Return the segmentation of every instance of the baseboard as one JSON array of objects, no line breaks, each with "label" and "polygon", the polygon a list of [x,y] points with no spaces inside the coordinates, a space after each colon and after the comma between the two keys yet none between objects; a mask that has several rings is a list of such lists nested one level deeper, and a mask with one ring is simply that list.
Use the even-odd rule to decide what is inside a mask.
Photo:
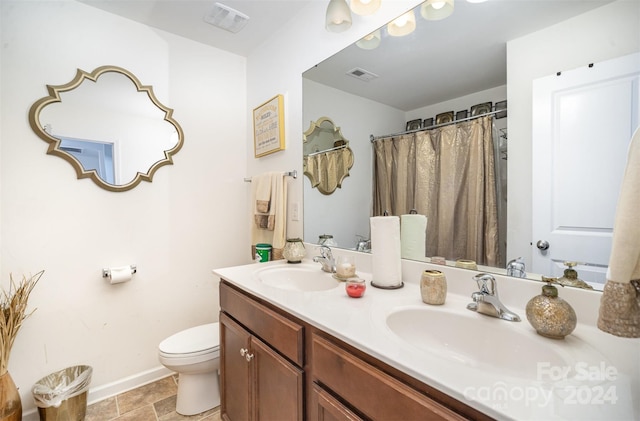
[{"label": "baseboard", "polygon": [[[117,395],[136,388],[153,382],[168,376],[172,374],[172,371],[163,366],[161,366],[150,370],[139,373],[135,375],[124,378],[111,383],[93,388],[90,387],[87,399],[88,405]],[[22,421],[39,421],[39,415],[36,407],[23,414]]]}]

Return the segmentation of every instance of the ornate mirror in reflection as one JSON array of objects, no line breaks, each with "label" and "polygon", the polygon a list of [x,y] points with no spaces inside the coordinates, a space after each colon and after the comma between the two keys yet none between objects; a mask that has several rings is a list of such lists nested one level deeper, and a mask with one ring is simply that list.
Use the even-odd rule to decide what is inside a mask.
[{"label": "ornate mirror in reflection", "polygon": [[160,103],[156,97],[151,86],[144,86],[130,71],[114,66],[102,66],[89,73],[79,69],[74,79],[65,85],[47,85],[49,96],[40,99],[34,103],[29,112],[29,122],[35,133],[49,144],[47,153],[67,160],[75,168],[78,178],[91,178],[98,186],[111,191],[124,191],[132,189],[143,180],[151,182],[154,174],[161,166],[174,163],[172,158],[183,146],[183,130],[172,117],[173,110]]},{"label": "ornate mirror in reflection", "polygon": [[344,138],[339,127],[337,127],[329,117],[322,117],[315,122],[311,122],[308,130],[304,132],[303,141],[303,163],[304,173],[309,178],[311,185],[323,194],[330,195],[342,184],[343,179],[349,175],[349,171],[353,165],[353,153],[349,146],[348,140]]}]

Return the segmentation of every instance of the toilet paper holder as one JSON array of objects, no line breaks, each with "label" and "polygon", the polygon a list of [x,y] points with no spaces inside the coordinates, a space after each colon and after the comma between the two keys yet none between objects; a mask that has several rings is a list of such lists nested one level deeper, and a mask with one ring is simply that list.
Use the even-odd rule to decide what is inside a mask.
[{"label": "toilet paper holder", "polygon": [[[102,275],[105,279],[106,278],[110,277],[111,273],[111,269],[109,268],[103,268],[102,271]],[[132,275],[136,273],[137,271],[137,267],[134,263],[133,265],[130,265]]]}]

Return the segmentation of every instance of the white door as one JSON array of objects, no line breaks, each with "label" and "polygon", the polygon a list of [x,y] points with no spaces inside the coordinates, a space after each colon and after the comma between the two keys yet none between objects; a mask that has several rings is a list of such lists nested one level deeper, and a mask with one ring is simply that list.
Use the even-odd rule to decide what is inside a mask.
[{"label": "white door", "polygon": [[533,84],[533,130],[532,137],[533,187],[533,258],[531,272],[552,276],[561,276],[565,261],[577,261],[579,277],[588,282],[604,283],[610,253],[613,225],[618,195],[626,161],[627,150],[632,135],[640,120],[639,100],[640,80],[640,54],[634,54],[535,80]]}]

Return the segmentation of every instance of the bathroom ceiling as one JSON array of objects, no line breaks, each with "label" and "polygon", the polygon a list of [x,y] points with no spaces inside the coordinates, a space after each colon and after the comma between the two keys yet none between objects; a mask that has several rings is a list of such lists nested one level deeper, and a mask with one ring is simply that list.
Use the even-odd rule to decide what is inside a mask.
[{"label": "bathroom ceiling", "polygon": [[[77,0],[83,3],[162,30],[233,53],[246,56],[272,34],[278,31],[283,24],[292,18],[302,9],[315,0]],[[204,22],[204,17],[213,11],[215,3],[220,3],[248,16],[249,20],[245,27],[236,34]]]},{"label": "bathroom ceiling", "polygon": [[[425,21],[417,14],[417,29],[400,44],[383,32],[382,44],[373,53],[351,46],[348,54],[339,54],[323,64],[323,72],[310,72],[306,76],[321,83],[387,104],[405,111],[455,97],[506,84],[506,41],[511,40],[562,21],[608,3],[613,0],[492,0],[479,4],[471,4],[463,0],[456,0],[454,15],[440,21]],[[218,0],[223,4],[249,16],[249,23],[239,32],[234,34],[206,23],[203,18],[212,10],[215,0],[78,0],[84,3],[156,28],[246,57],[266,39],[279,30],[281,26],[313,1],[325,1],[328,5],[328,0]],[[355,67],[370,71],[381,77],[374,82],[385,87],[381,90],[371,89],[372,85],[344,74]],[[412,69],[411,76],[404,76],[402,81],[394,80],[392,66]],[[377,97],[371,96],[378,91]]]}]

